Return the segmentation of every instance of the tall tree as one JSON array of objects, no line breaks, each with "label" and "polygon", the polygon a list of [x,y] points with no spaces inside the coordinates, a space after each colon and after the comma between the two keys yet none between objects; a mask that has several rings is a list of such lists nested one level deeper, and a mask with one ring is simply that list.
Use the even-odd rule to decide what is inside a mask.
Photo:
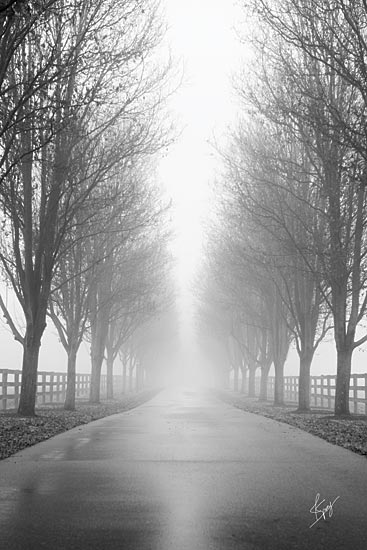
[{"label": "tall tree", "polygon": [[323,273],[320,251],[325,247],[325,217],[322,209],[323,199],[316,184],[317,174],[310,164],[303,145],[285,129],[258,115],[258,120],[248,127],[240,125],[234,136],[230,153],[225,158],[228,171],[225,185],[237,204],[243,218],[248,220],[247,232],[257,238],[247,239],[248,262],[252,261],[276,287],[280,297],[288,312],[289,328],[293,333],[300,360],[299,410],[310,410],[310,368],[315,351],[330,327],[327,307],[328,295]]},{"label": "tall tree", "polygon": [[264,44],[263,52],[267,58],[266,78],[262,79],[267,94],[260,94],[261,110],[290,130],[295,138],[303,143],[310,162],[316,171],[326,229],[325,247],[319,257],[325,279],[330,289],[330,303],[334,324],[334,334],[337,352],[337,378],[335,402],[335,412],[340,415],[349,413],[349,389],[353,351],[367,340],[367,334],[357,335],[357,329],[365,314],[367,304],[365,259],[366,253],[366,140],[364,130],[366,111],[365,75],[366,71],[365,43],[363,37],[367,16],[365,2],[334,1],[332,8],[321,1],[280,0],[275,4],[262,0],[254,8],[269,34],[268,47]]},{"label": "tall tree", "polygon": [[[4,273],[11,284],[24,312],[25,332],[18,330],[2,299],[0,305],[17,339],[23,344],[22,383],[19,414],[34,415],[37,384],[37,369],[40,344],[46,324],[46,314],[55,267],[62,253],[65,236],[72,231],[76,212],[97,185],[101,185],[107,174],[126,150],[119,136],[118,122],[123,121],[125,127],[140,137],[144,147],[157,135],[156,114],[160,100],[159,87],[163,70],[149,73],[146,69],[150,52],[159,41],[160,27],[156,19],[156,7],[148,2],[138,3],[128,0],[118,4],[107,0],[97,3],[91,0],[66,5],[60,1],[50,3],[34,21],[10,56],[2,82],[3,108],[0,115],[0,165],[2,169],[0,192],[2,235],[0,246],[0,259]],[[98,155],[90,155],[82,182],[74,176],[75,159],[86,148],[100,150]],[[101,178],[101,164],[105,172]]]}]

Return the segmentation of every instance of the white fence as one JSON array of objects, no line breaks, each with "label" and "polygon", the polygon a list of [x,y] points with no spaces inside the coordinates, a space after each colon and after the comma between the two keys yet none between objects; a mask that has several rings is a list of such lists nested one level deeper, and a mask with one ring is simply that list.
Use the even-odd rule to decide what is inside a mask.
[{"label": "white fence", "polygon": [[[67,373],[47,372],[39,372],[37,383],[37,404],[40,405],[50,403],[61,403],[65,400],[67,377]],[[0,369],[0,410],[18,408],[21,384],[21,370]],[[76,398],[82,398],[88,397],[90,385],[90,374],[76,374]],[[114,392],[117,394],[122,392],[122,376],[114,376]],[[106,375],[101,375],[101,397],[106,396],[106,391],[107,379]]]},{"label": "white fence", "polygon": [[[335,401],[336,375],[311,376],[310,402],[312,407],[328,409],[334,410]],[[352,374],[350,380],[350,389],[349,393],[350,403],[350,412],[357,414],[367,414],[367,374]],[[293,403],[298,403],[298,377],[284,377],[284,398],[286,402]],[[269,377],[268,384],[268,396],[273,398],[274,392],[274,377]],[[260,378],[256,378],[256,395],[259,395],[260,385]]]}]

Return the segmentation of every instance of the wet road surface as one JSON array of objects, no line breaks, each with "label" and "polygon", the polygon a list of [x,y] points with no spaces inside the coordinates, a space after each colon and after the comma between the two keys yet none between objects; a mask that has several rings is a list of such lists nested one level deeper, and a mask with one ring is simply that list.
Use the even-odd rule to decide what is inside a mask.
[{"label": "wet road surface", "polygon": [[[149,402],[133,410],[106,418],[72,430],[19,453],[0,463],[0,550],[7,550],[74,550],[199,550],[266,549],[273,550],[302,549],[365,550],[367,546],[367,460],[289,426],[235,409],[206,394],[188,390],[164,391]],[[317,516],[310,512],[318,492],[325,502],[319,506],[320,511],[339,496],[330,510],[310,529]]]}]

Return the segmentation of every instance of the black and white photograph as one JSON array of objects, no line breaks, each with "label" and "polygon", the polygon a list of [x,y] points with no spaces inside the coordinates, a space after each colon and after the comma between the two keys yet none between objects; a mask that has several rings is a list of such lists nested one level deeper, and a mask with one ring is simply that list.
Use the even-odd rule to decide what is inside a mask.
[{"label": "black and white photograph", "polygon": [[0,550],[367,550],[367,0],[0,0]]}]

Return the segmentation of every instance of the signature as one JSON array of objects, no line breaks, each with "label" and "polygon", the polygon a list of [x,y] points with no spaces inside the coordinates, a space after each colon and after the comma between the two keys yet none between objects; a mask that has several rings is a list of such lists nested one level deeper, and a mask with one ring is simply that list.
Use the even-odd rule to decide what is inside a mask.
[{"label": "signature", "polygon": [[315,520],[310,527],[310,528],[323,518],[325,521],[326,517],[327,512],[328,513],[328,517],[332,517],[333,513],[333,506],[336,501],[341,497],[337,496],[332,503],[330,500],[328,504],[322,508],[321,507],[325,502],[325,498],[319,503],[320,496],[317,492],[314,505],[310,508],[310,513],[314,514]]}]

